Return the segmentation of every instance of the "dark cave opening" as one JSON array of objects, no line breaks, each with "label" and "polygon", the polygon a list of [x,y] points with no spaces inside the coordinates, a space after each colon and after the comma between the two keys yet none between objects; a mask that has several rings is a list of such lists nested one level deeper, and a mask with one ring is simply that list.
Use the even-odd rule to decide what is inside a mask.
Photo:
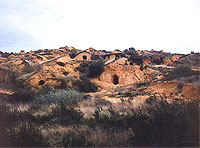
[{"label": "dark cave opening", "polygon": [[44,85],[45,81],[44,80],[40,80],[38,84],[39,85]]},{"label": "dark cave opening", "polygon": [[84,55],[83,58],[83,60],[87,60],[87,56]]},{"label": "dark cave opening", "polygon": [[117,75],[115,74],[113,77],[113,84],[117,85],[118,83],[119,85],[119,79]]}]

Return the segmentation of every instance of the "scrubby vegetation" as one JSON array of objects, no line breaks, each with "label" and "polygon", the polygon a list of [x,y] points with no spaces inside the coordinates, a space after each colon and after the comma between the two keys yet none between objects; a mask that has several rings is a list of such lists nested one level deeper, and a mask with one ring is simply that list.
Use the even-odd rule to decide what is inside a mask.
[{"label": "scrubby vegetation", "polygon": [[191,68],[190,66],[183,65],[179,65],[181,66],[176,66],[178,67],[174,68],[173,73],[174,75],[178,75],[180,77],[185,76],[189,76],[193,74],[194,74],[194,73]]},{"label": "scrubby vegetation", "polygon": [[10,100],[12,102],[17,102],[15,103],[20,102],[24,103],[28,102],[33,101],[35,92],[33,87],[26,83],[21,80],[14,80],[15,88],[16,92],[15,90],[15,93],[12,94]]},{"label": "scrubby vegetation", "polygon": [[9,53],[0,51],[1,58],[2,57],[7,58],[8,57],[12,54]]},{"label": "scrubby vegetation", "polygon": [[198,79],[199,73],[198,71],[193,71],[191,67],[186,65],[177,65],[179,66],[175,67],[172,71],[167,74],[164,80],[169,80],[178,79],[182,77],[186,77],[190,78],[189,77],[194,75],[195,76],[194,80],[197,79]]},{"label": "scrubby vegetation", "polygon": [[[25,66],[19,73],[14,71],[11,67],[2,67],[3,75],[8,71],[12,75],[6,75],[9,79],[9,81],[2,79],[0,97],[0,147],[86,147],[169,147],[200,146],[199,137],[199,111],[200,107],[198,97],[198,88],[199,72],[197,67],[189,67],[185,65],[176,66],[182,62],[176,63],[171,63],[172,66],[160,65],[153,65],[171,62],[167,59],[167,55],[157,54],[144,51],[138,52],[133,47],[121,54],[115,54],[116,60],[121,57],[127,57],[128,61],[123,62],[127,71],[132,68],[137,78],[131,85],[122,86],[117,79],[121,80],[121,77],[127,77],[123,70],[119,74],[115,74],[116,71],[110,72],[107,78],[112,78],[115,84],[120,84],[115,86],[102,82],[96,81],[99,77],[104,71],[104,62],[108,62],[106,57],[103,62],[103,57],[114,55],[107,52],[93,56],[91,61],[73,60],[69,62],[57,62],[51,64],[55,66],[56,71],[50,71],[54,68],[45,68],[46,72],[41,71],[36,78],[36,88],[27,84],[34,81],[30,76],[23,80],[21,73],[26,74],[34,71],[33,67],[28,66],[26,62],[20,65]],[[71,58],[75,57],[80,51],[73,49],[68,51]],[[57,54],[64,54],[64,50],[54,52]],[[165,80],[177,80],[172,82],[161,82]],[[34,53],[38,53],[45,54],[39,50]],[[7,54],[3,52],[3,57],[7,57]],[[39,55],[36,60],[42,60]],[[135,75],[130,72],[130,78]],[[47,77],[42,76],[48,72]],[[144,80],[140,79],[145,74]],[[140,65],[140,71],[136,71]],[[104,89],[98,92],[98,88]],[[149,55],[145,57],[144,52]],[[50,60],[53,56],[46,58]],[[118,65],[124,65],[120,63],[120,59]],[[185,85],[185,83],[191,83],[195,83]],[[191,88],[186,89],[187,85]],[[92,82],[97,82],[99,86],[98,85]],[[5,92],[4,86],[7,87]],[[41,65],[40,67],[46,67]]]},{"label": "scrubby vegetation", "polygon": [[104,73],[104,63],[100,61],[94,61],[96,62],[92,62],[89,66],[88,68],[89,72],[88,77],[92,77],[91,78],[99,76],[103,71]]},{"label": "scrubby vegetation", "polygon": [[29,65],[25,65],[23,69],[22,68],[22,72],[27,73],[33,72],[34,71],[34,67],[33,67]]},{"label": "scrubby vegetation", "polygon": [[31,124],[24,123],[18,128],[13,130],[13,131],[10,136],[12,145],[10,146],[21,147],[45,147],[49,146],[48,140],[43,136],[40,129]]},{"label": "scrubby vegetation", "polygon": [[131,55],[128,60],[132,66],[135,62],[136,65],[142,65],[143,64],[143,60],[142,56],[140,56],[137,54],[131,54]]},{"label": "scrubby vegetation", "polygon": [[151,62],[155,64],[159,65],[164,63],[163,58],[164,60],[164,56],[152,55],[151,58]]},{"label": "scrubby vegetation", "polygon": [[66,107],[66,106],[62,104],[63,105],[59,106],[52,111],[52,116],[56,118],[56,123],[60,124],[61,125],[75,125],[82,124],[84,120],[83,117],[83,113],[78,110],[76,110],[72,107]]},{"label": "scrubby vegetation", "polygon": [[[199,147],[199,107],[198,102],[193,101],[193,102],[176,101],[169,103],[165,100],[159,100],[154,97],[149,97],[143,106],[127,111],[122,112],[114,110],[111,103],[109,108],[105,109],[98,107],[91,118],[87,119],[83,118],[83,113],[79,110],[75,109],[67,104],[62,103],[53,109],[49,114],[40,116],[34,114],[34,112],[23,112],[11,111],[4,103],[0,107],[0,115],[1,119],[0,128],[0,134],[1,146],[37,147],[50,146],[79,147],[117,147],[121,146],[126,147],[136,147],[140,146],[144,147],[148,146],[159,147],[194,146]],[[51,125],[60,125],[70,129],[56,138],[54,138],[54,142],[49,139],[51,135],[43,134],[42,129],[46,129]]]},{"label": "scrubby vegetation", "polygon": [[39,104],[52,104],[50,103],[59,104],[64,104],[62,103],[68,104],[70,105],[75,103],[79,101],[80,99],[81,101],[81,94],[80,94],[77,92],[73,90],[67,89],[59,89],[61,90],[50,91],[46,93],[36,96],[34,101]]},{"label": "scrubby vegetation", "polygon": [[90,143],[86,138],[84,134],[82,133],[81,133],[70,132],[66,134],[63,138],[63,146],[66,147],[89,147],[93,146],[91,141]]},{"label": "scrubby vegetation", "polygon": [[78,54],[77,51],[78,50],[73,49],[69,51],[71,52],[69,54],[70,58],[72,58],[72,59]]},{"label": "scrubby vegetation", "polygon": [[98,76],[101,75],[102,72],[104,72],[104,63],[101,61],[93,61],[91,62],[83,62],[79,65],[80,66],[76,68],[81,74],[86,76],[90,78],[93,78]]},{"label": "scrubby vegetation", "polygon": [[97,85],[91,82],[90,79],[86,78],[88,77],[81,76],[80,79],[81,80],[77,80],[73,81],[73,86],[80,92],[86,92],[84,93],[92,92],[96,92],[98,89]]},{"label": "scrubby vegetation", "polygon": [[10,111],[9,107],[4,104],[1,104],[0,107],[0,116],[1,120],[0,125],[0,146],[7,147],[39,147],[48,146],[49,144],[47,139],[42,135],[41,130],[40,128],[32,124],[27,123],[25,122],[33,118],[29,114],[25,114],[21,112],[14,110],[15,111]]}]

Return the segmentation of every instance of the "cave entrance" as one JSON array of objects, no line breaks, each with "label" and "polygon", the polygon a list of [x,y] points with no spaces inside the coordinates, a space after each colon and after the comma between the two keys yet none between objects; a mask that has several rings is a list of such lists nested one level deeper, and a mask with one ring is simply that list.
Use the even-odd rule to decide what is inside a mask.
[{"label": "cave entrance", "polygon": [[83,58],[83,60],[87,60],[87,56],[84,55]]},{"label": "cave entrance", "polygon": [[38,83],[38,85],[44,85],[45,83],[45,81],[44,80],[40,80]]},{"label": "cave entrance", "polygon": [[119,79],[117,75],[115,74],[113,77],[113,84],[117,85],[118,83],[119,85]]}]

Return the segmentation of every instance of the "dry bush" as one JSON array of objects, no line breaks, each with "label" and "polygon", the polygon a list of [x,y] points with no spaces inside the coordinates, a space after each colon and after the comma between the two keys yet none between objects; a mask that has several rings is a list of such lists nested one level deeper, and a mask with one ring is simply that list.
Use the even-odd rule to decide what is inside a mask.
[{"label": "dry bush", "polygon": [[87,93],[92,92],[96,92],[98,89],[97,85],[91,82],[87,77],[82,76],[81,75],[80,80],[74,80],[73,83],[73,88],[74,86],[76,90],[77,89],[79,92],[83,92]]},{"label": "dry bush", "polygon": [[57,89],[59,90],[50,91],[46,93],[38,95],[39,96],[36,96],[34,101],[38,104],[66,104],[71,105],[75,104],[82,99],[82,95],[79,93],[73,90],[67,89]]}]

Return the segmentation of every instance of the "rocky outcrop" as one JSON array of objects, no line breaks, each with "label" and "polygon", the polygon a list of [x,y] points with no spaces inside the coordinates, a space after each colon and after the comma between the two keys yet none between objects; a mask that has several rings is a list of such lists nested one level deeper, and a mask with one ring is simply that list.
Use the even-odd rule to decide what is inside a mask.
[{"label": "rocky outcrop", "polygon": [[132,66],[133,65],[125,65],[125,64],[127,61],[127,59],[123,58],[125,59],[120,59],[115,61],[115,62],[108,64],[110,65],[105,66],[105,70],[101,75],[99,78],[100,81],[102,81],[113,84],[114,85],[128,85],[133,84],[139,82],[143,82],[145,79],[144,72],[140,70],[140,66],[136,65]]},{"label": "rocky outcrop", "polygon": [[58,59],[57,62],[61,62],[65,63],[70,61],[71,59],[69,55],[67,53],[65,56]]},{"label": "rocky outcrop", "polygon": [[171,59],[173,62],[177,60],[183,56],[181,55],[174,55],[170,57],[172,58]]},{"label": "rocky outcrop", "polygon": [[199,93],[199,88],[195,86],[195,85],[191,83],[187,83],[183,84],[176,81],[155,81],[150,84],[146,91],[151,91],[149,92],[155,93],[159,96],[162,96],[163,98],[167,97],[169,99],[184,99],[193,100],[198,99],[200,98]]},{"label": "rocky outcrop", "polygon": [[[116,50],[112,52],[106,51],[98,51],[92,48],[90,48],[84,51],[81,51],[72,47],[71,48],[66,46],[60,49],[47,49],[43,50],[31,51],[27,53],[23,52],[12,54],[8,54],[7,60],[5,57],[0,57],[0,66],[6,67],[19,74],[20,78],[25,78],[26,81],[35,87],[41,87],[47,84],[55,85],[59,85],[61,83],[58,79],[62,78],[73,77],[79,78],[79,73],[76,68],[81,62],[89,60],[104,60],[105,67],[105,71],[97,78],[91,80],[96,82],[105,88],[106,86],[113,87],[124,86],[147,81],[158,80],[164,77],[153,65],[155,69],[152,69],[152,64],[170,64],[176,60],[186,63],[196,62],[197,65],[199,62],[199,54],[195,54],[185,55],[186,56],[176,54],[172,56],[168,56],[169,53],[164,55],[164,52],[137,51],[131,47],[129,50],[123,52]],[[9,72],[4,71],[0,71],[0,83],[10,80],[12,76],[9,75]],[[130,58],[132,55],[132,61],[136,61],[141,59],[142,62],[136,63],[138,62],[130,62]]]}]

